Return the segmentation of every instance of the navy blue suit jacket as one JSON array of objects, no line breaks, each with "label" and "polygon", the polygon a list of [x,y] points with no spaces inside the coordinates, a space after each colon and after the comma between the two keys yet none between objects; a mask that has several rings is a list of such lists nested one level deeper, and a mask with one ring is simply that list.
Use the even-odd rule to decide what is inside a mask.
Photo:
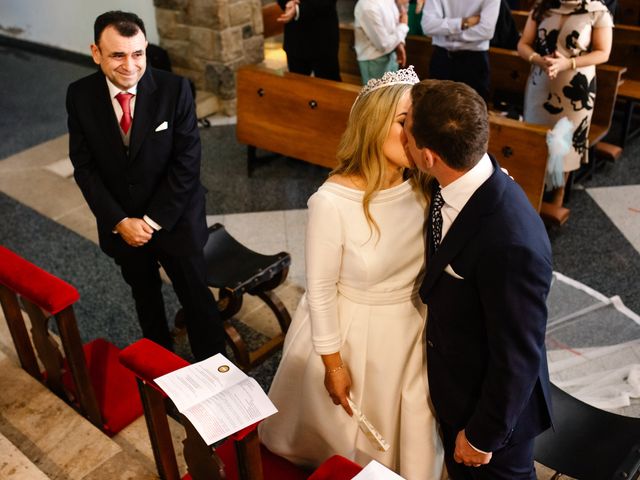
[{"label": "navy blue suit jacket", "polygon": [[[117,257],[135,251],[112,231],[116,224],[125,217],[142,218],[145,214],[163,228],[152,236],[155,247],[173,255],[193,255],[201,252],[207,237],[205,214],[205,191],[200,182],[201,146],[191,89],[186,79],[148,66],[138,85],[133,122],[131,127],[129,151],[124,146],[104,75],[101,70],[71,84],[68,89],[66,102],[68,117],[70,159],[73,163],[75,179],[97,220],[100,246],[107,255]],[[167,128],[157,130],[165,123]]]},{"label": "navy blue suit jacket", "polygon": [[[431,397],[439,420],[457,429],[464,429],[469,440],[475,447],[485,451],[496,451],[509,443],[531,438],[551,426],[549,379],[544,343],[547,317],[546,300],[551,281],[552,267],[550,243],[543,224],[520,187],[492,160],[495,170],[491,177],[476,191],[454,221],[435,254],[429,249],[427,269],[420,291],[421,298],[428,306],[427,333],[427,362]],[[462,279],[458,279],[444,271],[448,264]],[[426,235],[430,239],[430,217]]]}]

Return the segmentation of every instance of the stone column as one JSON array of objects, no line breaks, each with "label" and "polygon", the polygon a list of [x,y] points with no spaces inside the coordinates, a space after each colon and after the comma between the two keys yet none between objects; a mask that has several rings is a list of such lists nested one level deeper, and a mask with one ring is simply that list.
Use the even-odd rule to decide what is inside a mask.
[{"label": "stone column", "polygon": [[264,59],[262,11],[261,0],[154,0],[157,24],[161,46],[168,51],[174,72],[191,79],[200,93],[204,91],[209,98],[212,113],[220,112],[229,115],[235,114],[236,97],[235,84],[235,71],[242,65],[259,63]]}]

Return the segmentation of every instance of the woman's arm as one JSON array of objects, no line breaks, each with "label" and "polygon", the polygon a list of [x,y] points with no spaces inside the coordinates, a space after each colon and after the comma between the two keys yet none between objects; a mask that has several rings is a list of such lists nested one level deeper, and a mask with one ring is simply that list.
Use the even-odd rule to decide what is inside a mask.
[{"label": "woman's arm", "polygon": [[528,17],[520,39],[517,46],[517,50],[520,57],[526,60],[530,63],[532,63],[544,68],[546,67],[546,63],[543,57],[533,50],[537,34],[537,22],[532,17],[531,12]]},{"label": "woman's arm", "polygon": [[340,354],[341,340],[340,324],[338,316],[337,297],[337,288],[342,262],[343,234],[341,226],[341,217],[337,206],[325,194],[317,193],[310,198],[306,236],[306,245],[307,299],[309,306],[313,347],[316,353],[321,356],[325,369],[324,384],[334,404],[341,405],[351,416],[351,411],[347,400],[351,385],[351,378]]},{"label": "woman's arm", "polygon": [[592,29],[592,50],[587,54],[575,57],[566,57],[557,51],[552,56],[548,57],[548,63],[547,72],[550,78],[555,78],[559,72],[588,66],[601,64],[608,61],[611,49],[612,41],[612,27],[602,27]]}]

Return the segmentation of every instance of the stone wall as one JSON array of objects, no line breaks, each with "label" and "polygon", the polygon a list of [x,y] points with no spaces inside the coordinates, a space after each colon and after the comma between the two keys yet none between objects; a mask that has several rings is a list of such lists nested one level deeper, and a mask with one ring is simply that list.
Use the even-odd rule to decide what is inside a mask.
[{"label": "stone wall", "polygon": [[235,114],[235,71],[242,65],[260,63],[264,57],[262,11],[262,0],[154,0],[160,45],[168,51],[175,72],[193,80],[198,90],[212,93],[215,99],[216,111],[229,115]]}]

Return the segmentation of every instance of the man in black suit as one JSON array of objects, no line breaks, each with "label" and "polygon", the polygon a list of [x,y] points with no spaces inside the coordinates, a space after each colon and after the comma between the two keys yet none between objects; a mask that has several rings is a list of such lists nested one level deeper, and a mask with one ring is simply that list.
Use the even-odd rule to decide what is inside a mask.
[{"label": "man in black suit", "polygon": [[192,95],[187,80],[147,66],[145,29],[142,20],[133,13],[114,11],[97,16],[94,26],[94,42],[90,51],[99,71],[69,85],[66,101],[70,139],[69,151],[76,181],[96,218],[101,249],[120,266],[123,277],[131,287],[143,336],[169,348],[173,348],[161,292],[159,264],[163,266],[184,309],[188,334],[194,356],[203,359],[224,350],[224,333],[215,300],[206,284],[203,248],[207,238],[204,189],[199,180],[201,148]]},{"label": "man in black suit", "polygon": [[277,0],[284,13],[277,19],[284,24],[284,49],[287,54],[288,70],[292,72],[307,75],[313,74],[317,77],[337,81],[341,81],[338,59],[339,31],[339,25],[336,7],[336,0],[305,0],[301,2],[297,0]]},{"label": "man in black suit", "polygon": [[406,120],[407,152],[419,168],[435,177],[434,192],[427,225],[427,270],[419,293],[428,307],[426,342],[430,394],[441,426],[448,472],[453,479],[536,479],[533,461],[533,438],[551,425],[549,381],[544,341],[547,317],[546,302],[552,271],[550,243],[543,224],[522,190],[486,153],[489,130],[486,106],[480,95],[467,85],[451,81],[427,80],[413,86],[411,107]]}]

